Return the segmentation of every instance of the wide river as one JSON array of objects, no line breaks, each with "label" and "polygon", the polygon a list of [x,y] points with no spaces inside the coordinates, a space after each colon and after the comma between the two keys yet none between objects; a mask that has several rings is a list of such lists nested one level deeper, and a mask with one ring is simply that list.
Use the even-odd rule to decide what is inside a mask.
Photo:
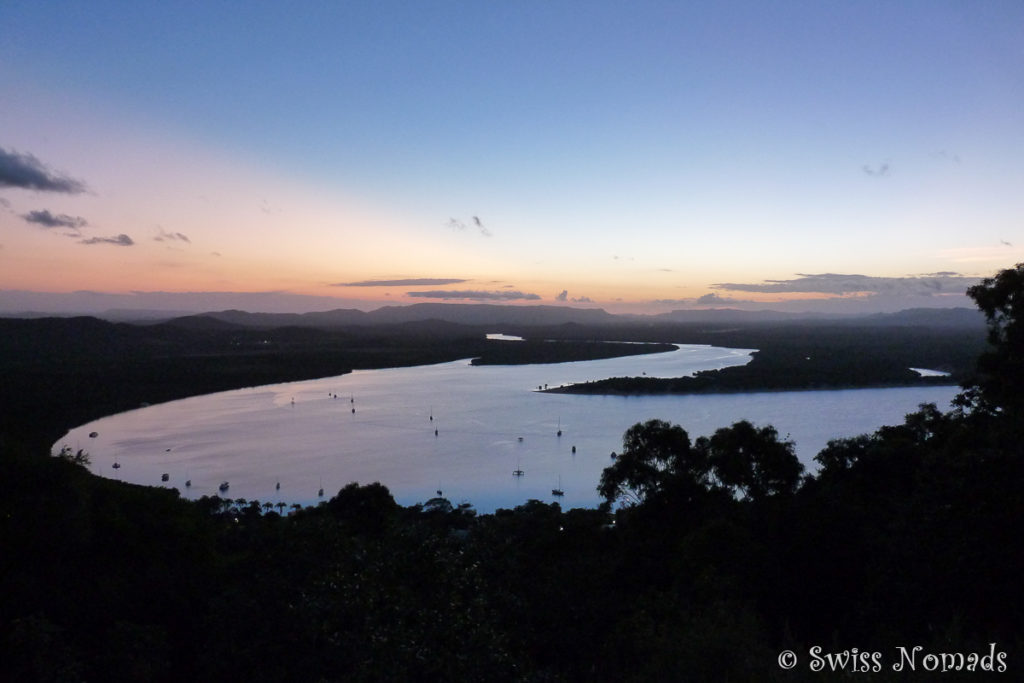
[{"label": "wide river", "polygon": [[[54,448],[66,445],[91,453],[91,470],[98,475],[143,484],[176,488],[189,499],[212,495],[308,505],[330,497],[349,482],[382,482],[403,506],[426,501],[440,492],[455,504],[469,502],[482,513],[532,500],[559,501],[565,508],[598,505],[596,485],[613,452],[620,450],[623,432],[635,423],[658,417],[682,425],[693,439],[742,419],[771,426],[795,441],[800,460],[813,472],[813,457],[830,439],[870,432],[885,424],[897,424],[921,403],[930,402],[945,410],[958,390],[956,386],[675,396],[594,396],[540,393],[537,388],[618,376],[675,377],[750,362],[749,350],[683,344],[673,352],[583,362],[510,366],[472,366],[468,360],[416,367],[353,372],[341,376],[216,393],[150,406],[100,419],[71,430]],[[231,487],[221,495],[217,486],[226,481]],[[552,496],[557,486],[565,496]]]}]

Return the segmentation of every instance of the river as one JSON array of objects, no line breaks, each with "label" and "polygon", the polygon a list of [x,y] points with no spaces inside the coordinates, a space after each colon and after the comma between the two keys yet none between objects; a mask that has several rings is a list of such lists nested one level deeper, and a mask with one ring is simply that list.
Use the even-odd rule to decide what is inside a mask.
[{"label": "river", "polygon": [[[189,499],[209,495],[308,505],[330,497],[349,482],[385,484],[403,506],[426,501],[440,492],[454,504],[468,502],[481,512],[518,505],[532,498],[560,502],[564,508],[596,506],[600,501],[595,489],[602,470],[611,463],[610,453],[620,449],[623,431],[637,422],[658,418],[681,424],[694,439],[741,419],[775,426],[781,435],[794,439],[800,460],[813,471],[813,457],[830,439],[870,432],[885,424],[898,424],[921,403],[932,402],[944,410],[958,390],[956,386],[672,396],[593,396],[539,393],[537,388],[621,376],[675,377],[749,362],[751,350],[681,344],[677,351],[585,362],[507,366],[473,366],[466,360],[426,366],[352,372],[341,376],[223,392],[154,405],[97,420],[73,429],[54,445],[89,451],[93,473],[135,483],[176,488]],[[217,491],[222,481],[231,486],[224,494]],[[565,496],[552,496],[558,486]]]}]

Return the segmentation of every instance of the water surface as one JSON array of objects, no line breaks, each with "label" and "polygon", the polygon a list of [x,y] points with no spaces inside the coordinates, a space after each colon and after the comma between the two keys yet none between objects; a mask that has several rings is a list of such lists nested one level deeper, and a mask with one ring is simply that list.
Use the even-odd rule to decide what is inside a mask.
[{"label": "water surface", "polygon": [[[218,494],[218,484],[229,481],[228,497],[262,501],[309,504],[332,495],[349,482],[383,482],[402,505],[426,501],[440,490],[452,503],[469,502],[482,512],[518,505],[532,498],[561,502],[564,508],[599,504],[595,486],[613,451],[620,450],[623,431],[637,422],[658,418],[681,424],[695,438],[742,419],[773,426],[796,441],[799,456],[806,466],[829,439],[874,431],[881,425],[898,423],[922,402],[933,402],[945,410],[957,387],[938,387],[672,396],[596,396],[539,393],[537,388],[618,376],[676,377],[749,362],[750,350],[682,344],[675,352],[580,362],[515,366],[473,366],[466,360],[427,366],[354,372],[342,376],[223,392],[150,406],[98,420],[71,430],[54,448],[67,445],[89,451],[95,474],[142,484],[173,487],[189,498]],[[566,493],[559,499],[551,494],[557,485]]]}]

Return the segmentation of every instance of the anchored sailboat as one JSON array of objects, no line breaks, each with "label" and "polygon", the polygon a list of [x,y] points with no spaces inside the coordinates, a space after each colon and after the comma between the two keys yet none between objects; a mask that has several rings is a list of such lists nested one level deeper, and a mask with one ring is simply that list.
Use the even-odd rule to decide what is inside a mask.
[{"label": "anchored sailboat", "polygon": [[561,487],[560,474],[558,480],[558,484],[556,488],[553,488],[551,492],[553,496],[559,497],[564,496],[564,492]]}]

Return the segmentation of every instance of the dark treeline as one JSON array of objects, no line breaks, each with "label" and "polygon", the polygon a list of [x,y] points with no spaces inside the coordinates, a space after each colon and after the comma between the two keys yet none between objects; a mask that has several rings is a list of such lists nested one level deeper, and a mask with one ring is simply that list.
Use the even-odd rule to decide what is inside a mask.
[{"label": "dark treeline", "polygon": [[[692,378],[617,377],[550,390],[564,393],[627,394],[718,392],[900,386],[941,383],[969,383],[975,367],[975,360],[984,347],[984,330],[975,326],[895,325],[868,324],[864,321],[797,321],[786,323],[744,323],[726,327],[691,324],[665,325],[617,330],[623,339],[633,338],[654,341],[680,340],[736,348],[758,349],[749,364],[716,371],[705,371]],[[921,378],[911,367],[942,371],[950,374],[945,378]],[[559,331],[547,330],[553,337]]]},{"label": "dark treeline", "polygon": [[[490,681],[790,681],[858,678],[875,660],[854,658],[841,673],[812,674],[808,649],[819,645],[825,653],[878,652],[882,670],[869,678],[907,680],[891,670],[901,648],[921,647],[911,679],[922,674],[925,653],[958,653],[980,671],[941,673],[941,680],[976,680],[986,665],[1019,672],[1024,634],[1022,615],[1024,436],[1024,271],[1023,264],[970,291],[990,322],[989,346],[952,413],[925,406],[902,424],[832,443],[816,457],[821,471],[803,472],[791,446],[770,427],[738,422],[696,440],[669,422],[654,420],[631,427],[599,486],[607,502],[598,509],[569,510],[536,501],[484,516],[440,498],[410,507],[397,506],[384,486],[351,484],[320,506],[287,512],[252,501],[205,498],[192,504],[167,491],[92,478],[73,454],[50,459],[30,441],[4,440],[0,486],[0,650],[5,651],[4,673],[13,680]],[[784,649],[795,651],[799,666],[783,671],[777,660]]]}]

